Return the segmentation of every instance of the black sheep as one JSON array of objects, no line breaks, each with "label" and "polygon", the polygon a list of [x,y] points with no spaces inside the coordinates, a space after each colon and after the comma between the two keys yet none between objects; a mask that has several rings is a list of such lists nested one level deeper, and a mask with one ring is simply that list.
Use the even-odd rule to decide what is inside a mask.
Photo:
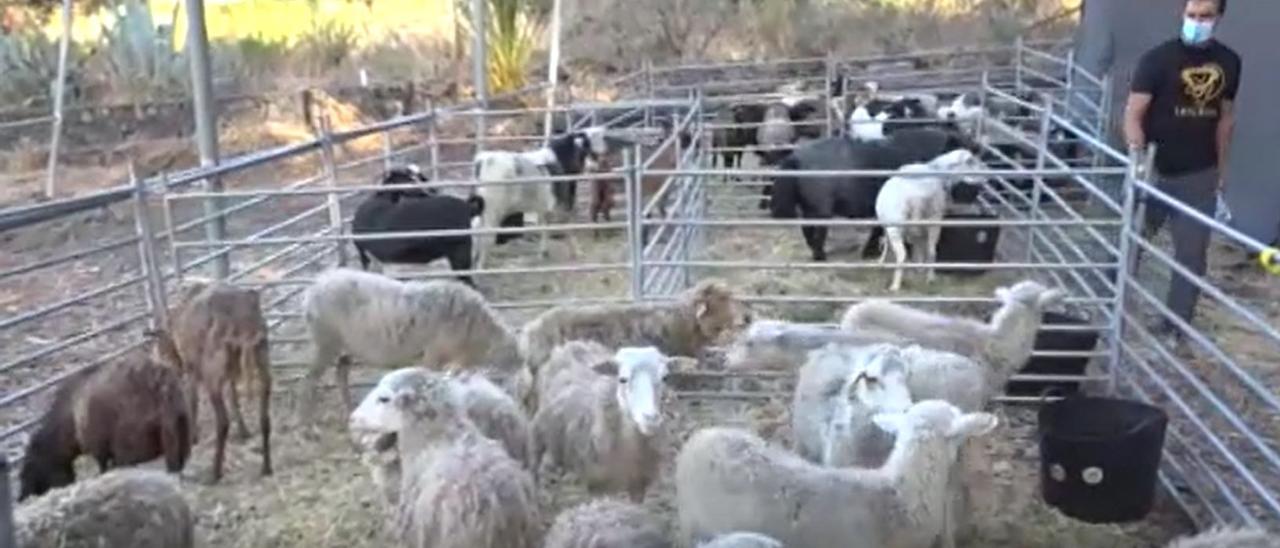
[{"label": "black sheep", "polygon": [[[860,142],[844,137],[835,137],[809,142],[798,147],[780,165],[780,170],[895,170],[908,163],[924,162],[955,148],[974,148],[960,133],[928,128],[905,128],[894,133],[891,138],[881,141]],[[783,174],[775,177],[770,204],[772,217],[783,219],[797,218],[797,210],[802,218],[829,219],[837,216],[854,219],[874,218],[875,199],[888,176],[838,176],[801,179]],[[828,230],[826,226],[804,226],[802,232],[815,261],[826,261],[825,243]],[[862,257],[874,255],[883,236],[883,228],[876,226],[862,249]]]},{"label": "black sheep", "polygon": [[[421,189],[378,191],[369,196],[358,206],[352,221],[352,233],[356,235],[377,233],[461,229],[470,228],[472,218],[483,212],[483,200],[475,195],[465,200],[441,193],[435,189]],[[449,236],[421,236],[376,240],[358,240],[354,242],[362,267],[367,271],[372,257],[381,262],[396,263],[426,264],[441,258],[447,258],[452,270],[470,270],[472,261],[472,237],[464,235]],[[384,184],[399,184],[425,179],[415,170],[395,167],[384,176]],[[474,282],[468,274],[458,279],[474,287]]]}]

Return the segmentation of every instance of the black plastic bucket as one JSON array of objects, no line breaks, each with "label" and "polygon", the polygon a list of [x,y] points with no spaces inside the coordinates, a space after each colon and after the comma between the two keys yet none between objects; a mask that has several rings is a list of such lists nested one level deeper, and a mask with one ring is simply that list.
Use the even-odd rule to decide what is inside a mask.
[{"label": "black plastic bucket", "polygon": [[1073,396],[1041,406],[1038,416],[1041,491],[1045,501],[1066,515],[1090,523],[1115,523],[1135,521],[1144,518],[1153,507],[1158,472],[1168,420],[1167,414],[1157,407],[1131,400],[1097,397]]},{"label": "black plastic bucket", "polygon": [[[943,226],[941,231],[937,248],[937,261],[944,263],[994,263],[1000,232],[1000,225]],[[997,216],[989,213],[947,213],[943,219],[980,220],[997,220]],[[984,274],[987,270],[983,269],[952,269],[938,268],[938,272],[945,275],[976,276]]]},{"label": "black plastic bucket", "polygon": [[[1050,331],[1042,327],[1037,333],[1034,343],[1034,349],[1042,351],[1079,352],[1090,352],[1096,349],[1101,335],[1097,330],[1085,331],[1073,330],[1069,331],[1055,330]],[[1032,356],[1020,370],[1019,373],[1047,375],[1083,375],[1091,358],[1087,356]],[[1011,396],[1036,396],[1051,388],[1059,390],[1064,396],[1077,393],[1080,386],[1080,381],[1010,381],[1006,387],[1006,393]],[[1053,312],[1045,312],[1042,316],[1042,324],[1047,325],[1059,325],[1082,326],[1089,325],[1089,321],[1074,316]]]}]

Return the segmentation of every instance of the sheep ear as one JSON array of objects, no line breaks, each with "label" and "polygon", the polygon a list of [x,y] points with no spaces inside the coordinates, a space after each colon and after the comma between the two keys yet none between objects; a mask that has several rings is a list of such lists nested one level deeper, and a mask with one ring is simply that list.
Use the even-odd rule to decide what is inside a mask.
[{"label": "sheep ear", "polygon": [[881,413],[873,415],[872,420],[876,425],[887,433],[896,434],[902,429],[906,415],[903,413]]},{"label": "sheep ear", "polygon": [[1054,305],[1062,301],[1065,297],[1065,292],[1058,288],[1054,288],[1047,291],[1040,296],[1038,300],[1038,305],[1041,307],[1045,307]]},{"label": "sheep ear", "polygon": [[958,417],[953,421],[947,433],[948,437],[959,438],[975,437],[987,434],[995,428],[999,422],[997,418],[994,414],[983,412],[966,413]]},{"label": "sheep ear", "polygon": [[592,366],[593,371],[599,374],[612,376],[618,374],[618,363],[612,359],[608,359]]},{"label": "sheep ear", "polygon": [[707,313],[709,309],[708,304],[704,301],[699,301],[697,304],[695,313],[696,317],[700,319],[704,317]]}]

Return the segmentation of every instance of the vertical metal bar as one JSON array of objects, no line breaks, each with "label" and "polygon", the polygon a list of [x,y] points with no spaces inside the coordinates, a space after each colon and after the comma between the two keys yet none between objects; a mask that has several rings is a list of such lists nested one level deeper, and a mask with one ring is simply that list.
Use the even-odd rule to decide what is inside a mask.
[{"label": "vertical metal bar", "polygon": [[430,114],[427,121],[428,125],[428,137],[430,166],[431,180],[437,182],[440,178],[440,171],[439,167],[440,159],[440,155],[437,122],[437,113],[434,104],[434,100],[429,100],[428,107]]},{"label": "vertical metal bar", "polygon": [[61,35],[59,41],[58,63],[54,91],[53,121],[51,131],[45,190],[46,197],[53,198],[56,192],[56,182],[60,143],[62,131],[66,88],[67,62],[72,21],[72,0],[63,0],[61,10]]},{"label": "vertical metal bar", "polygon": [[1021,92],[1024,87],[1023,64],[1025,60],[1024,51],[1024,40],[1022,36],[1018,36],[1015,42],[1015,57],[1014,61],[1015,71],[1015,90]]},{"label": "vertical metal bar", "polygon": [[168,194],[169,188],[167,174],[161,172],[160,177],[160,185],[161,201],[163,205],[163,214],[170,245],[170,256],[172,264],[175,281],[180,283],[183,278],[184,274],[181,261],[181,249],[176,245],[178,236],[172,210],[172,202]]},{"label": "vertical metal bar", "polygon": [[825,119],[826,123],[825,130],[825,137],[830,138],[833,133],[832,110],[831,106],[833,98],[831,94],[831,90],[834,82],[834,75],[835,71],[832,52],[828,50],[825,56],[824,62],[825,89],[821,96],[825,98],[824,105]]},{"label": "vertical metal bar", "polygon": [[[1037,145],[1036,170],[1044,170],[1047,162],[1049,137],[1054,109],[1054,104],[1051,97],[1048,93],[1042,94],[1043,103]],[[1029,220],[1036,221],[1040,216],[1041,202],[1043,190],[1042,189],[1045,184],[1044,178],[1039,174],[1031,178],[1033,184],[1031,197],[1032,201],[1028,216]],[[1036,238],[1039,232],[1037,225],[1028,225],[1027,263],[1032,262],[1036,245]]]},{"label": "vertical metal bar", "polygon": [[1136,194],[1134,182],[1137,178],[1138,162],[1136,151],[1129,151],[1128,168],[1122,185],[1123,195],[1122,224],[1120,228],[1120,235],[1115,296],[1114,308],[1112,317],[1109,379],[1108,386],[1108,394],[1113,395],[1118,394],[1119,373],[1122,357],[1122,344],[1124,333],[1124,312],[1126,308],[1126,293],[1127,279],[1134,265],[1130,258],[1131,246],[1136,218],[1135,212]]},{"label": "vertical metal bar", "polygon": [[477,152],[484,149],[484,143],[487,130],[486,126],[487,120],[483,113],[488,110],[487,39],[487,0],[471,0],[471,8],[473,35],[473,49],[472,54],[473,82],[475,97],[479,107],[474,120]]},{"label": "vertical metal bar", "polygon": [[13,490],[10,482],[11,472],[11,467],[7,456],[4,452],[0,452],[0,548],[16,548],[14,505],[11,498]]},{"label": "vertical metal bar", "polygon": [[[654,89],[653,66],[652,60],[646,57],[643,62],[643,66],[645,87],[645,96],[651,103],[654,98],[655,91]],[[644,124],[645,128],[652,127],[653,117],[652,104],[646,104],[644,112]]]},{"label": "vertical metal bar", "polygon": [[381,135],[384,165],[384,170],[390,170],[393,164],[393,149],[389,134],[389,131],[383,131]]},{"label": "vertical metal bar", "polygon": [[643,275],[643,247],[641,215],[644,207],[641,201],[641,182],[640,178],[642,157],[639,144],[635,144],[622,150],[626,176],[624,183],[627,195],[628,223],[628,238],[630,250],[632,300],[637,301],[644,300]]},{"label": "vertical metal bar", "polygon": [[981,87],[978,99],[980,110],[979,116],[975,123],[974,130],[974,138],[982,142],[985,137],[986,125],[986,119],[988,115],[988,109],[987,109],[989,89],[991,88],[990,78],[988,69],[984,69],[981,76]]},{"label": "vertical metal bar", "polygon": [[[561,9],[562,0],[553,0],[551,28],[549,37],[551,41],[549,54],[548,77],[548,86],[545,93],[546,109],[544,116],[544,145],[550,140],[552,135],[553,109],[556,103],[556,92],[558,88],[558,70],[560,55]],[[566,130],[570,129],[572,125],[566,125]]]},{"label": "vertical metal bar", "polygon": [[[219,162],[219,150],[217,136],[217,107],[212,86],[211,65],[205,21],[204,0],[184,0],[188,26],[187,47],[189,57],[197,141],[202,167],[216,166]],[[206,238],[211,241],[224,241],[226,233],[223,201],[221,197],[212,197],[204,201],[206,215],[212,217],[206,224]],[[227,252],[218,256],[214,262],[215,274],[218,279],[224,279],[229,273],[231,248],[227,248]],[[218,177],[210,177],[202,182],[205,192],[216,193],[222,191],[222,183]]]},{"label": "vertical metal bar", "polygon": [[139,237],[138,248],[139,262],[143,273],[146,302],[151,318],[151,328],[159,328],[167,325],[167,309],[164,284],[155,250],[155,242],[148,205],[146,184],[136,174],[134,164],[131,160],[128,166],[128,175],[133,186],[135,222],[137,233]]},{"label": "vertical metal bar", "polygon": [[[338,184],[337,177],[337,170],[330,121],[328,115],[320,117],[321,143],[321,152],[325,182],[335,192],[329,192],[326,197],[330,224],[333,234],[341,236],[343,224],[340,201],[336,189]],[[347,266],[345,240],[336,240],[335,245],[335,255],[339,266]]]}]

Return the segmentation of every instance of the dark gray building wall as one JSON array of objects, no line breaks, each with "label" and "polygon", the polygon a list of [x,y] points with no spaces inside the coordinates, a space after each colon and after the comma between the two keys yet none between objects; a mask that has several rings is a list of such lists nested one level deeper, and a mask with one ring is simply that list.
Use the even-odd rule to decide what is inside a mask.
[{"label": "dark gray building wall", "polygon": [[[1234,227],[1264,242],[1273,242],[1280,234],[1280,108],[1275,107],[1280,94],[1280,0],[1236,0],[1229,4],[1228,11],[1218,32],[1218,38],[1238,52],[1243,60],[1242,88],[1237,99],[1238,118],[1228,170],[1228,190],[1226,198],[1235,215]],[[1112,74],[1113,113],[1110,136],[1112,143],[1123,149],[1119,128],[1131,73],[1139,57],[1151,47],[1178,34],[1184,0],[1086,0],[1076,39],[1076,58],[1081,65],[1096,74]]]}]

